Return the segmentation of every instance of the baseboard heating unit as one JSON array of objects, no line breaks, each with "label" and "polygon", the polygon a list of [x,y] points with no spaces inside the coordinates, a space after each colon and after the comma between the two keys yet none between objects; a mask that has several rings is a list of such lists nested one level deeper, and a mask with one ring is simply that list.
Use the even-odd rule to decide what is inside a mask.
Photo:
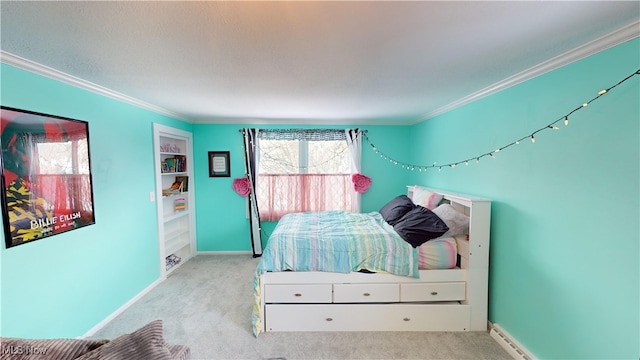
[{"label": "baseboard heating unit", "polygon": [[497,324],[490,324],[490,336],[508,352],[514,359],[519,360],[533,360],[537,359],[533,354],[526,349],[510,335],[503,329]]}]

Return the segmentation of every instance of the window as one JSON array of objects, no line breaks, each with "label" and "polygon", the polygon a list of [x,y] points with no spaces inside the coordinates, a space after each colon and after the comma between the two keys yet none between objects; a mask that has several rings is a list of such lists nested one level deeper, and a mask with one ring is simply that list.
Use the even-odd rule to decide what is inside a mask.
[{"label": "window", "polygon": [[296,212],[335,210],[352,210],[353,188],[351,182],[352,156],[348,147],[344,130],[259,130],[258,135],[258,173],[256,183],[256,189],[260,219],[267,221],[275,221],[287,213]]}]

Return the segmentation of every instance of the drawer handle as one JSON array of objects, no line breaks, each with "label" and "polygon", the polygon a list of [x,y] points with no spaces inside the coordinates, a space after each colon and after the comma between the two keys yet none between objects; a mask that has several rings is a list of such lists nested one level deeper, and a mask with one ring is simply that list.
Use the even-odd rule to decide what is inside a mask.
[{"label": "drawer handle", "polygon": [[295,293],[294,296],[296,297],[300,297],[303,295],[300,293]]},{"label": "drawer handle", "polygon": [[434,296],[439,294],[437,293],[439,292],[434,291],[434,292],[429,293]]},{"label": "drawer handle", "polygon": [[403,321],[407,322],[410,321],[410,318],[405,318],[407,317],[403,318]]},{"label": "drawer handle", "polygon": [[363,296],[367,297],[370,296],[370,293],[363,293]]},{"label": "drawer handle", "polygon": [[329,322],[334,320],[331,318],[326,318],[325,320]]}]

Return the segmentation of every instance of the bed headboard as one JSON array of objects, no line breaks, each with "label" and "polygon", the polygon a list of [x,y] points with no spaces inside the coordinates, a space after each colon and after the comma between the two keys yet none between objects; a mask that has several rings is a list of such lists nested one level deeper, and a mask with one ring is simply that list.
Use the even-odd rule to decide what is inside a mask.
[{"label": "bed headboard", "polygon": [[[466,300],[461,303],[472,306],[470,317],[471,328],[479,330],[484,328],[487,320],[488,296],[489,256],[491,209],[491,201],[484,198],[423,187],[426,190],[443,195],[443,199],[450,202],[454,208],[464,212],[470,217],[468,241],[465,237],[456,239],[460,263],[460,268],[466,271],[467,284],[466,289]],[[408,195],[411,199],[414,192],[420,186],[408,186]]]},{"label": "bed headboard", "polygon": [[471,195],[452,192],[445,191],[437,189],[430,188],[417,185],[408,185],[407,188],[407,196],[412,199],[415,190],[420,188],[436,193],[443,195],[443,199],[448,200],[450,203],[469,208],[471,208],[473,202],[492,202],[488,199],[487,199]]},{"label": "bed headboard", "polygon": [[488,269],[490,236],[491,206],[491,200],[471,195],[444,191],[415,185],[407,186],[407,196],[413,200],[414,193],[418,188],[442,195],[442,201],[448,202],[457,210],[469,217],[469,234],[468,239],[466,237],[456,237],[458,253],[461,257],[460,268]]}]

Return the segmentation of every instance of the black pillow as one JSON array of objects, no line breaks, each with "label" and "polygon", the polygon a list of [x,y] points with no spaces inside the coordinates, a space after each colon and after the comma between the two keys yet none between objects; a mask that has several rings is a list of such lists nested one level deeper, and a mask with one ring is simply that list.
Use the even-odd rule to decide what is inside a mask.
[{"label": "black pillow", "polygon": [[417,205],[416,207],[405,214],[394,226],[395,231],[406,241],[415,248],[429,240],[439,237],[449,230],[445,222],[430,210],[424,207]]},{"label": "black pillow", "polygon": [[380,213],[386,222],[393,226],[408,212],[416,206],[408,196],[404,195],[399,195],[390,201],[380,209]]}]

